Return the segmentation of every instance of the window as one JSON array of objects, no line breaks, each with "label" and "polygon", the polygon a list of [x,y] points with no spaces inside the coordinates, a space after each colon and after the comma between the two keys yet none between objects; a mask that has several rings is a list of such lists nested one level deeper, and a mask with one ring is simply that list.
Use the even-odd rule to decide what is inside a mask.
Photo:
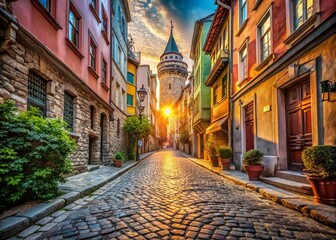
[{"label": "window", "polygon": [[271,26],[270,13],[268,13],[264,19],[261,22],[258,27],[259,40],[260,48],[259,47],[260,55],[260,62],[264,61],[271,53]]},{"label": "window", "polygon": [[93,40],[93,39],[90,38],[89,55],[90,53],[90,67],[95,70],[96,70],[96,46]]},{"label": "window", "polygon": [[127,81],[132,84],[134,84],[134,74],[133,74],[129,72],[127,74]]},{"label": "window", "polygon": [[78,48],[79,48],[79,21],[80,17],[76,14],[72,8],[70,8],[69,15],[69,33],[68,31],[69,36],[69,40]]},{"label": "window", "polygon": [[227,95],[227,74],[223,77],[222,82],[222,98],[226,97]]},{"label": "window", "polygon": [[171,89],[171,84],[169,84],[169,89]]},{"label": "window", "polygon": [[120,135],[120,121],[118,117],[117,124],[117,137],[121,136]]},{"label": "window", "polygon": [[244,80],[247,76],[247,44],[245,44],[241,49],[239,52],[239,71],[240,73],[239,78],[240,80]]},{"label": "window", "polygon": [[118,50],[117,55],[118,53],[117,58],[117,62],[120,67],[121,65],[121,50],[119,46],[118,45]]},{"label": "window", "polygon": [[91,129],[94,129],[94,106],[90,106],[90,123]]},{"label": "window", "polygon": [[200,107],[200,103],[199,94],[198,94],[195,99],[194,105],[195,113],[196,115],[199,111]]},{"label": "window", "polygon": [[132,106],[133,106],[133,95],[127,94],[127,105]]},{"label": "window", "polygon": [[39,1],[45,9],[49,12],[50,12],[50,0],[39,0]]},{"label": "window", "polygon": [[93,8],[97,11],[98,7],[97,6],[97,0],[91,0],[91,4]]},{"label": "window", "polygon": [[240,9],[238,10],[240,10],[239,14],[240,18],[239,25],[241,25],[246,21],[247,17],[247,0],[239,0],[240,5]]},{"label": "window", "polygon": [[40,110],[42,115],[46,117],[46,80],[45,80],[41,77],[35,73],[30,71],[29,73],[28,84],[28,99],[27,104],[29,109],[30,106],[36,107]]},{"label": "window", "polygon": [[313,15],[313,0],[295,0],[293,1],[294,19],[294,30],[301,26],[307,19]]},{"label": "window", "polygon": [[73,132],[73,124],[74,106],[74,97],[68,93],[66,92],[64,92],[64,118],[63,116],[64,121],[68,124],[68,127],[71,132]]},{"label": "window", "polygon": [[215,105],[217,103],[219,95],[218,97],[218,87],[217,83],[213,89],[213,105]]},{"label": "window", "polygon": [[105,60],[103,58],[102,61],[102,70],[101,70],[102,72],[101,77],[101,81],[106,84],[107,72],[107,64]]},{"label": "window", "polygon": [[124,38],[126,38],[126,30],[124,17],[121,17],[121,31]]},{"label": "window", "polygon": [[105,12],[103,9],[102,14],[102,20],[103,18],[102,25],[102,29],[107,35],[108,24],[107,17]]}]

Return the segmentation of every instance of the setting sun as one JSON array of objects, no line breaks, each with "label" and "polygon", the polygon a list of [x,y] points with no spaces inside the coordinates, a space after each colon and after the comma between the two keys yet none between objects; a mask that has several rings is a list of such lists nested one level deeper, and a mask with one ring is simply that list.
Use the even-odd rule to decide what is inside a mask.
[{"label": "setting sun", "polygon": [[168,116],[171,114],[171,109],[167,107],[167,108],[164,109],[164,113],[167,117]]}]

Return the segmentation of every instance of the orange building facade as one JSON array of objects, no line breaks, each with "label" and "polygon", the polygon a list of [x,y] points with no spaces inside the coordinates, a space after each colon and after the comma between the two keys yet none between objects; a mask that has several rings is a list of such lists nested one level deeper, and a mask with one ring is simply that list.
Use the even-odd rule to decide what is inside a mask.
[{"label": "orange building facade", "polygon": [[[326,80],[335,83],[336,62],[335,58],[336,28],[336,6],[334,1],[305,0],[301,1],[283,0],[268,1],[240,0],[232,0],[231,5],[233,13],[232,30],[233,49],[232,54],[232,93],[231,97],[232,105],[232,144],[235,156],[234,161],[237,168],[242,169],[242,155],[250,149],[260,149],[264,154],[265,176],[280,176],[281,171],[302,171],[301,153],[306,148],[313,145],[336,145],[336,122],[334,117],[336,113],[335,103],[328,101],[322,101],[324,94],[321,89],[321,81]],[[336,97],[334,93],[330,93],[330,98]]]}]

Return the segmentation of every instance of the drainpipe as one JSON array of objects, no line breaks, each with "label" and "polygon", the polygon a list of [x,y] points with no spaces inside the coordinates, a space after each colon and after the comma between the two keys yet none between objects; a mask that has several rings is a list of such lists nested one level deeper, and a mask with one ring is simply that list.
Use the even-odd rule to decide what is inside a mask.
[{"label": "drainpipe", "polygon": [[[229,10],[229,37],[229,72],[230,76],[229,87],[229,97],[231,97],[233,91],[232,90],[232,66],[233,52],[233,48],[232,25],[232,10],[231,6],[224,4],[221,0],[217,0],[217,4],[223,7],[228,10]],[[233,124],[232,117],[233,115],[232,110],[233,108],[232,103],[230,98],[229,100],[229,117],[230,123],[229,127],[230,135],[230,146],[233,147]]]}]

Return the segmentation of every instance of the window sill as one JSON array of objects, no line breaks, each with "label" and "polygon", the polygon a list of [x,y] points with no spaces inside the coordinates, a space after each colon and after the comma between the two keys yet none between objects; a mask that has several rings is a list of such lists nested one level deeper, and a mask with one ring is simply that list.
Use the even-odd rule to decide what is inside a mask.
[{"label": "window sill", "polygon": [[99,76],[96,72],[95,69],[94,69],[90,66],[88,66],[88,69],[91,74],[97,79],[99,78]]},{"label": "window sill", "polygon": [[271,53],[273,54],[271,54],[256,67],[255,70],[259,71],[264,68],[264,67],[268,65],[269,62],[273,62],[270,60],[274,60],[276,56],[274,55],[276,54]]},{"label": "window sill", "polygon": [[55,29],[56,30],[62,29],[62,28],[56,20],[51,14],[48,10],[46,10],[42,4],[37,0],[31,0],[32,5],[39,10],[39,11],[46,19]]},{"label": "window sill", "polygon": [[244,29],[246,26],[249,19],[248,17],[241,25],[235,36],[238,37]]},{"label": "window sill", "polygon": [[252,11],[256,10],[262,1],[263,0],[256,0],[255,4],[253,6]]},{"label": "window sill", "polygon": [[76,133],[72,132],[68,132],[68,133],[70,136],[72,138],[77,140],[78,139],[81,137],[81,134]]},{"label": "window sill", "polygon": [[107,32],[106,31],[102,29],[102,31],[101,29],[102,35],[107,45],[111,44],[110,43],[109,39],[108,38]]},{"label": "window sill", "polygon": [[96,9],[95,8],[92,4],[91,2],[89,5],[89,7],[90,9],[98,23],[101,23],[101,21],[98,14]]},{"label": "window sill", "polygon": [[106,84],[107,83],[101,82],[101,86],[107,91],[111,90],[110,89]]},{"label": "window sill", "polygon": [[77,47],[67,38],[66,37],[66,42],[67,44],[80,59],[83,59],[84,57]]},{"label": "window sill", "polygon": [[308,19],[298,28],[287,37],[283,42],[287,45],[293,46],[295,44],[305,36],[314,28],[316,27],[317,18],[319,14],[320,13],[316,12]]},{"label": "window sill", "polygon": [[243,85],[248,81],[248,77],[246,77],[237,82],[237,86],[241,87]]}]

